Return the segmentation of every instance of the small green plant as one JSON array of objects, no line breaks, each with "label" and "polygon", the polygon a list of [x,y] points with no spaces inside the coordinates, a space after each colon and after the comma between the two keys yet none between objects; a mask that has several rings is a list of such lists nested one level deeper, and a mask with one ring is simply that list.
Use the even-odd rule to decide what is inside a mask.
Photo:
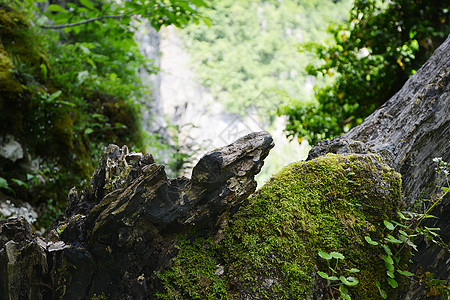
[{"label": "small green plant", "polygon": [[0,177],[0,189],[2,188],[7,190],[13,193],[15,193],[13,192],[15,191],[10,188],[6,179],[2,177]]},{"label": "small green plant", "polygon": [[[327,286],[334,289],[337,289],[340,293],[341,298],[346,300],[350,300],[351,298],[346,287],[347,286],[356,286],[359,282],[355,277],[351,276],[345,276],[341,274],[352,274],[360,272],[357,268],[348,269],[344,269],[345,272],[342,272],[339,268],[339,260],[343,260],[345,257],[344,255],[338,252],[334,252],[326,253],[328,252],[319,251],[318,254],[319,256],[327,261],[328,268],[331,272],[331,276],[327,273],[322,271],[318,271],[317,274],[321,277],[327,280]],[[333,267],[331,266],[331,262],[334,258],[336,261]]]},{"label": "small green plant", "polygon": [[[442,240],[438,233],[441,228],[428,227],[422,224],[425,219],[432,218],[437,218],[430,213],[449,191],[448,170],[448,163],[443,161],[441,157],[432,159],[436,164],[435,170],[437,173],[437,183],[430,197],[426,199],[421,199],[416,202],[415,208],[421,208],[422,212],[405,211],[397,212],[402,221],[401,223],[393,220],[384,220],[384,229],[382,236],[379,240],[374,240],[369,236],[365,236],[365,239],[368,244],[382,248],[384,252],[382,256],[386,269],[386,281],[394,289],[399,286],[395,276],[397,274],[408,277],[413,280],[418,280],[424,283],[435,291],[438,290],[443,297],[448,297],[450,291],[450,287],[445,284],[445,281],[434,279],[434,274],[427,273],[420,275],[414,274],[406,270],[406,266],[401,260],[405,246],[409,246],[416,251],[418,251],[417,247],[414,243],[414,239],[418,236],[423,236],[450,252],[448,245]],[[381,283],[377,281],[376,285],[382,298],[387,299],[388,295],[382,287]]]}]

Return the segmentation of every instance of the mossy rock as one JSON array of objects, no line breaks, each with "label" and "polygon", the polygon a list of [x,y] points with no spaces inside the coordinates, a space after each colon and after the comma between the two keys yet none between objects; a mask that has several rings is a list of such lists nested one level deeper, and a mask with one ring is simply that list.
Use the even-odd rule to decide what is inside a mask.
[{"label": "mossy rock", "polygon": [[[214,238],[200,237],[193,234],[180,237],[178,254],[172,261],[172,267],[158,274],[165,291],[159,294],[160,298],[173,299],[300,299],[339,298],[339,291],[326,287],[327,281],[316,275],[318,269],[332,275],[325,260],[319,257],[318,251],[342,253],[346,258],[340,261],[336,275],[351,276],[345,269],[356,268],[361,271],[354,276],[360,281],[358,285],[348,288],[353,299],[379,299],[380,295],[375,284],[378,280],[392,298],[401,287],[394,290],[387,285],[384,261],[380,258],[384,251],[379,247],[369,245],[363,237],[370,236],[374,239],[381,239],[386,230],[383,220],[397,220],[397,211],[402,207],[401,192],[401,176],[383,163],[377,155],[330,155],[310,161],[291,164],[275,176],[255,194],[245,201],[237,212],[230,214],[227,227]],[[405,250],[405,254],[399,264],[403,266],[409,252]],[[406,280],[398,280],[400,285],[406,284]]]}]

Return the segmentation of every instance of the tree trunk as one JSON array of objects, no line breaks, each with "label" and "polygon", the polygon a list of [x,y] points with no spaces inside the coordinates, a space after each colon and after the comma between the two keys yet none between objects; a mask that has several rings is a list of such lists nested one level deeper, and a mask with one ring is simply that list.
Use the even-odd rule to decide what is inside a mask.
[{"label": "tree trunk", "polygon": [[[423,197],[429,197],[437,184],[441,184],[448,179],[441,176],[439,183],[435,170],[436,164],[432,159],[440,157],[446,162],[450,161],[450,35],[426,63],[409,79],[398,93],[372,114],[360,125],[354,128],[347,133],[334,139],[319,142],[311,149],[308,160],[328,153],[352,153],[377,152],[397,171],[402,175],[404,198],[408,208],[412,209]],[[448,285],[450,278],[450,256],[449,252],[426,239],[419,242],[419,250],[414,257],[414,264],[410,267],[415,272],[419,270],[431,272],[438,278],[446,280]],[[439,218],[428,220],[426,225],[430,227],[440,227],[440,237],[450,246],[450,228],[449,224],[450,208],[450,192],[431,213]],[[423,295],[423,289],[417,285],[413,285],[406,299],[420,299]]]}]

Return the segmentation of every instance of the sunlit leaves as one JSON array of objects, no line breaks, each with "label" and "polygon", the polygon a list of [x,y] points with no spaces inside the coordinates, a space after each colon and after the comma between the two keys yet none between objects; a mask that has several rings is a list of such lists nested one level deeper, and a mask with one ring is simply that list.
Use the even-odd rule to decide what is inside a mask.
[{"label": "sunlit leaves", "polygon": [[67,11],[64,8],[59,5],[55,4],[52,4],[47,7],[47,11],[54,12],[61,12],[65,13]]},{"label": "sunlit leaves", "polygon": [[81,4],[90,9],[90,10],[94,10],[94,6],[90,0],[79,0]]},{"label": "sunlit leaves", "polygon": [[[302,48],[313,52],[322,60],[321,64],[311,64],[306,68],[309,74],[318,78],[329,77],[332,82],[329,86],[316,86],[316,98],[318,103],[313,110],[300,102],[285,108],[279,112],[289,117],[286,127],[287,136],[304,136],[313,144],[318,140],[329,138],[343,133],[355,126],[392,96],[402,85],[425,61],[433,51],[450,33],[448,25],[448,8],[442,1],[432,2],[425,2],[414,0],[377,1],[373,0],[357,0],[346,24],[331,25],[329,29],[334,38],[328,43],[310,44]],[[422,11],[427,11],[427,20],[422,17]]]}]

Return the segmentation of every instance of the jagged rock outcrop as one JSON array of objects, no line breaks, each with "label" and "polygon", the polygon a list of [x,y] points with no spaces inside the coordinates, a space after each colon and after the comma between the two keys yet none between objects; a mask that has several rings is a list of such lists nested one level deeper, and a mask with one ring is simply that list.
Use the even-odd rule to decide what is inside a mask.
[{"label": "jagged rock outcrop", "polygon": [[54,297],[65,299],[91,299],[96,296],[106,295],[109,299],[147,299],[153,295],[159,283],[154,271],[163,270],[176,252],[177,234],[186,233],[194,229],[200,235],[213,236],[220,232],[226,220],[223,216],[238,208],[242,201],[257,189],[254,177],[261,169],[264,159],[274,145],[271,136],[266,132],[251,133],[229,145],[206,154],[194,168],[191,179],[185,178],[167,179],[163,166],[156,164],[151,156],[137,153],[129,153],[126,146],[109,145],[103,154],[88,187],[79,193],[75,188],[71,190],[68,197],[68,206],[65,217],[45,240],[31,234],[31,228],[24,219],[0,220],[0,262],[2,266],[0,299],[50,299]]},{"label": "jagged rock outcrop", "polygon": [[[450,163],[450,35],[445,42],[438,48],[432,56],[404,85],[401,90],[362,123],[345,134],[330,140],[318,142],[310,151],[308,159],[312,159],[327,153],[378,153],[396,170],[402,174],[403,190],[405,200],[411,208],[419,198],[430,196],[437,183],[434,158],[439,157]],[[422,240],[419,245],[419,251],[413,258],[415,262],[411,269],[413,271],[432,272],[439,278],[450,282],[450,253],[428,240]],[[431,213],[439,218],[427,220],[427,226],[440,228],[440,235],[446,244],[450,246],[450,193],[441,202]],[[421,299],[424,295],[423,288],[418,285],[414,285],[406,299]]]}]

